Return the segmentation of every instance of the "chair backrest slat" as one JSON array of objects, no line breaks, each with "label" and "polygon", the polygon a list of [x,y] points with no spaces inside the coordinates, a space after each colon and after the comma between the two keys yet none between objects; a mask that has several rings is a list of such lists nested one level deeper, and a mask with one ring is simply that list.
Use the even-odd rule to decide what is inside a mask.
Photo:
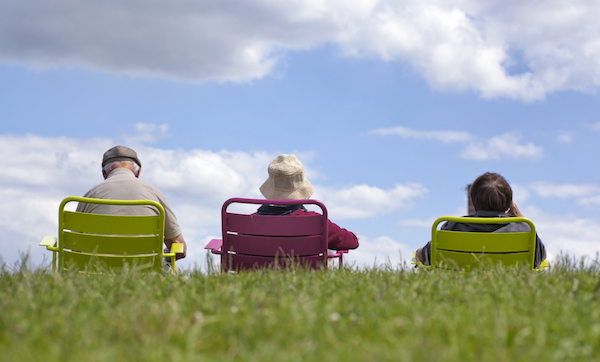
[{"label": "chair backrest slat", "polygon": [[109,256],[74,252],[65,250],[63,253],[63,260],[65,271],[72,267],[79,271],[96,272],[101,271],[103,272],[108,270],[113,271],[121,269],[126,266],[131,270],[143,271],[160,270],[162,266],[162,259],[156,255],[131,257],[119,256]]},{"label": "chair backrest slat", "polygon": [[530,233],[526,232],[514,233],[487,233],[482,237],[480,232],[466,232],[439,230],[437,236],[437,249],[454,250],[479,253],[484,252],[512,252],[523,251],[527,252],[529,249],[530,237]]},{"label": "chair backrest slat", "polygon": [[529,252],[521,252],[505,254],[475,253],[470,253],[442,250],[438,250],[436,267],[441,262],[443,268],[471,270],[487,265],[493,265],[502,264],[503,266],[522,265],[530,265],[529,258]]},{"label": "chair backrest slat", "polygon": [[322,231],[322,215],[314,215],[299,217],[292,216],[287,217],[264,215],[248,215],[227,213],[224,220],[228,231],[252,235],[271,236],[295,236],[320,235]]},{"label": "chair backrest slat", "polygon": [[153,216],[112,215],[84,213],[78,212],[64,211],[63,218],[64,223],[63,228],[67,230],[91,233],[116,234],[128,234],[132,235],[141,234],[150,230],[158,230],[160,223],[160,219],[159,215]]},{"label": "chair backrest slat", "polygon": [[225,251],[233,250],[237,253],[261,256],[270,256],[270,257],[290,255],[300,256],[319,255],[323,249],[322,244],[322,239],[320,235],[301,237],[272,237],[245,235],[228,235],[228,245],[230,249]]},{"label": "chair backrest slat", "polygon": [[323,257],[319,256],[299,257],[283,257],[277,258],[256,256],[239,254],[228,254],[222,256],[222,266],[224,266],[226,270],[233,270],[237,271],[270,268],[286,268],[291,266],[304,267],[316,269],[324,266]]},{"label": "chair backrest slat", "polygon": [[148,254],[152,253],[157,254],[161,246],[158,245],[156,235],[147,236],[115,235],[104,235],[80,233],[65,231],[63,234],[63,247],[68,250],[93,252],[103,254],[125,255]]}]

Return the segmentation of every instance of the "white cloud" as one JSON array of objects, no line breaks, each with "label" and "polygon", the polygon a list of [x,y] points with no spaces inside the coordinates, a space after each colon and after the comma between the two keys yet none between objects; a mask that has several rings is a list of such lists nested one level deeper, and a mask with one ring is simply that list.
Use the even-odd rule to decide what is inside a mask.
[{"label": "white cloud", "polygon": [[572,142],[574,138],[574,134],[573,132],[569,132],[565,131],[563,132],[559,132],[559,133],[556,138],[558,142],[563,143],[572,143]]},{"label": "white cloud", "polygon": [[593,184],[558,184],[547,182],[536,182],[529,185],[529,186],[535,193],[544,198],[549,198],[572,199],[581,205],[600,205],[600,186]]},{"label": "white cloud", "polygon": [[407,63],[435,89],[456,91],[471,90],[486,98],[505,97],[527,101],[543,99],[546,94],[561,90],[594,91],[600,86],[600,4],[590,1],[553,1],[540,8],[538,0],[526,0],[507,4],[501,1],[451,0],[443,2],[432,0],[373,0],[350,3],[342,0],[308,1],[233,0],[225,2],[200,2],[189,0],[147,3],[129,0],[101,2],[22,0],[0,2],[0,59],[5,62],[30,64],[36,67],[81,66],[97,70],[137,76],[156,76],[192,82],[215,81],[249,81],[272,73],[280,59],[289,51],[305,50],[327,44],[336,44],[345,56]]},{"label": "white cloud", "polygon": [[386,266],[396,268],[407,265],[409,265],[413,250],[409,245],[395,240],[387,236],[383,236],[374,238],[366,237],[359,235],[359,248],[354,250],[350,250],[345,259],[344,263],[347,265],[362,267],[379,267]]},{"label": "white cloud", "polygon": [[510,184],[511,187],[513,192],[513,200],[519,205],[528,201],[530,197],[530,191],[528,187],[527,186],[523,186],[519,184]]},{"label": "white cloud", "polygon": [[134,127],[134,132],[123,136],[124,143],[129,145],[134,146],[145,144],[154,144],[168,137],[169,137],[168,131],[169,127],[167,123],[158,125],[157,124],[149,123],[138,122]]},{"label": "white cloud", "polygon": [[405,227],[429,228],[431,228],[434,222],[437,218],[436,217],[432,217],[430,218],[423,219],[419,218],[412,218],[404,219],[399,221],[398,224]]},{"label": "white cloud", "polygon": [[529,187],[541,197],[574,198],[579,198],[597,194],[600,193],[600,186],[593,184],[558,184],[547,182],[536,182],[529,185]]},{"label": "white cloud", "polygon": [[542,157],[543,153],[543,148],[531,142],[521,143],[521,135],[514,133],[506,133],[501,135],[492,137],[488,139],[474,142],[468,144],[461,154],[462,158],[477,160],[485,160],[506,158],[523,159],[537,159]]},{"label": "white cloud", "polygon": [[572,214],[563,214],[549,213],[532,206],[522,210],[524,214],[535,223],[538,234],[545,246],[547,251],[549,260],[552,261],[560,254],[567,254],[573,257],[580,258],[594,259],[596,254],[600,252],[600,241],[597,239],[600,232],[600,224],[594,219],[578,217]]},{"label": "white cloud", "polygon": [[351,186],[346,188],[336,189],[325,187],[315,187],[315,193],[314,197],[323,201],[326,205],[331,218],[340,219],[365,218],[388,214],[395,211],[408,209],[418,200],[426,196],[428,192],[426,188],[419,184],[408,184],[406,185],[396,185],[393,189],[386,190],[366,185]]},{"label": "white cloud", "polygon": [[455,143],[464,144],[464,148],[460,155],[463,159],[484,160],[509,158],[518,159],[537,159],[543,157],[543,148],[536,145],[532,142],[523,143],[521,134],[515,133],[507,133],[487,139],[482,138],[463,131],[423,131],[410,129],[402,126],[395,126],[397,127],[375,129],[368,132],[369,134],[386,135],[397,135],[404,138],[426,139],[430,139],[447,143]]},{"label": "white cloud", "polygon": [[395,126],[397,127],[375,129],[369,132],[369,134],[388,135],[397,135],[406,138],[431,139],[441,141],[445,143],[466,142],[472,139],[473,136],[467,132],[461,131],[422,131],[410,129],[402,126]]}]

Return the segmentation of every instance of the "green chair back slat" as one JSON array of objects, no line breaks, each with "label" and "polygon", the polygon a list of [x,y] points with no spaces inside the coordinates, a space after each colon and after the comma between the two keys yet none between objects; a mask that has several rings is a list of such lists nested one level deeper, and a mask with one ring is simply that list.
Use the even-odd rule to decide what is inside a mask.
[{"label": "green chair back slat", "polygon": [[[158,203],[151,200],[112,200],[77,197],[68,197],[62,201],[59,210],[58,267],[59,272],[72,268],[82,271],[114,270],[123,268],[126,264],[131,269],[161,272],[162,267],[164,232],[164,208]],[[74,212],[65,210],[65,206],[70,202],[82,202],[94,204],[105,204],[125,206],[138,206],[151,207],[157,211],[157,215],[141,216],[107,215]]]},{"label": "green chair back slat", "polygon": [[530,242],[531,235],[527,232],[517,233],[486,233],[485,237],[481,237],[482,233],[476,232],[459,232],[455,231],[439,230],[437,236],[438,240],[437,245],[437,249],[453,250],[457,247],[462,251],[478,253],[485,252],[507,252],[528,251]]},{"label": "green chair back slat", "polygon": [[157,254],[162,246],[157,243],[157,235],[145,236],[137,236],[105,235],[78,233],[64,231],[63,236],[63,248],[68,250],[79,251],[85,250],[86,251],[104,254],[125,255],[148,254],[152,253]]},{"label": "green chair back slat", "polygon": [[98,272],[114,271],[122,269],[126,266],[131,270],[144,271],[162,269],[162,260],[158,255],[129,257],[119,256],[107,256],[95,254],[80,253],[65,250],[62,254],[63,260],[63,267],[59,270],[66,271],[72,268],[79,271]]},{"label": "green chair back slat", "polygon": [[160,219],[158,215],[154,216],[134,216],[106,215],[74,212],[68,211],[64,211],[63,218],[63,228],[67,230],[91,233],[116,234],[128,234],[132,235],[141,234],[149,230],[158,229],[160,223]]},{"label": "green chair back slat", "polygon": [[[506,266],[515,264],[528,265],[533,269],[535,256],[536,237],[535,226],[529,219],[518,217],[478,218],[469,217],[441,217],[436,220],[432,226],[431,257],[431,265],[435,267],[468,270],[491,264],[495,265],[499,263]],[[499,233],[495,232],[469,232],[442,230],[438,230],[438,226],[443,222],[453,222],[469,224],[505,224],[516,222],[529,224],[530,232]]]},{"label": "green chair back slat", "polygon": [[504,266],[521,265],[530,265],[530,256],[529,252],[523,252],[504,254],[474,253],[438,250],[435,266],[450,269],[455,269],[470,270],[482,267],[500,264]]}]

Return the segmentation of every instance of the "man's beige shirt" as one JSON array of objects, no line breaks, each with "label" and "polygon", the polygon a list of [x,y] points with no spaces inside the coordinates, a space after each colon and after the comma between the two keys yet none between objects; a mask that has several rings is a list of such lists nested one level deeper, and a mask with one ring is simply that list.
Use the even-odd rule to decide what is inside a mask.
[{"label": "man's beige shirt", "polygon": [[[107,178],[102,182],[94,187],[83,196],[85,197],[92,198],[122,200],[152,200],[156,201],[162,205],[165,211],[165,238],[170,239],[174,238],[180,235],[181,231],[175,215],[171,209],[166,199],[162,193],[150,183],[135,177],[132,171],[127,168],[117,168],[111,172]],[[114,215],[157,215],[156,209],[151,206],[127,206],[91,204],[85,203],[79,203],[77,207],[78,212]]]}]

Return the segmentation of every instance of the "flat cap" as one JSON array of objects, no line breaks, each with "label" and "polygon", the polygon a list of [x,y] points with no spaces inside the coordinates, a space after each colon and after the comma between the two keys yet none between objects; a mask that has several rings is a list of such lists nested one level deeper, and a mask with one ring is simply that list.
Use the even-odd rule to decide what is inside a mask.
[{"label": "flat cap", "polygon": [[118,145],[105,152],[103,157],[102,166],[103,167],[108,163],[115,161],[121,161],[126,160],[133,161],[141,167],[141,163],[138,157],[136,152],[132,149],[121,145]]}]

